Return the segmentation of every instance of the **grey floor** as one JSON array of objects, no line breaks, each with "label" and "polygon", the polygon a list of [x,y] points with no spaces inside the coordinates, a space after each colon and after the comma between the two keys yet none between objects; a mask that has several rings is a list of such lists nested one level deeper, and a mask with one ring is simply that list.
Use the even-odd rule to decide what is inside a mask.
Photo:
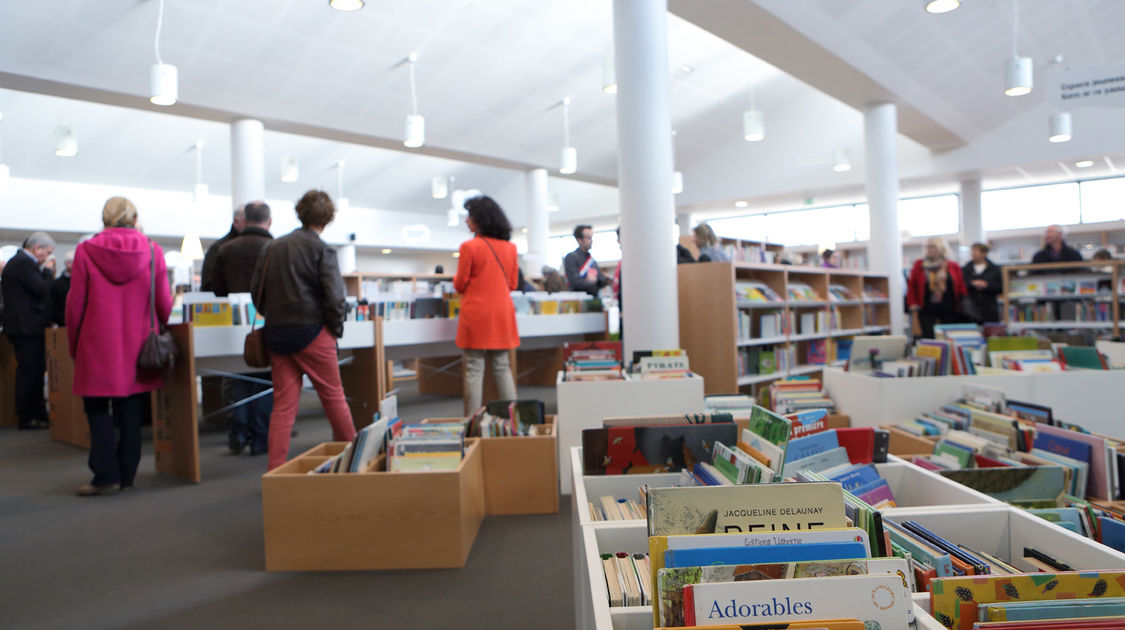
[{"label": "grey floor", "polygon": [[[0,429],[0,629],[46,629],[311,628],[574,628],[574,615],[569,502],[561,501],[560,515],[485,517],[466,568],[458,570],[371,572],[265,573],[261,515],[260,475],[265,471],[265,457],[230,456],[222,427],[206,424],[201,431],[202,484],[192,485],[155,474],[150,441],[146,441],[135,492],[80,499],[72,491],[89,479],[85,451],[48,440],[46,433]],[[407,420],[459,414],[460,400],[402,392],[399,414]],[[304,405],[291,455],[330,438],[330,429],[312,398]],[[554,388],[521,388],[521,397],[542,398],[554,411]]]}]

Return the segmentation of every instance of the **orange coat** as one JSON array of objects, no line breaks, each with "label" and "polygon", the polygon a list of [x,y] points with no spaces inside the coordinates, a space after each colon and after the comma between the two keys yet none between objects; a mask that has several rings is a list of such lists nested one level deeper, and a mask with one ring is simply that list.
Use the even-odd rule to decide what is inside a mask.
[{"label": "orange coat", "polygon": [[[514,307],[510,294],[518,285],[517,251],[512,242],[478,236],[461,244],[454,287],[461,296],[459,323],[455,341],[457,346],[464,349],[507,349],[520,346]],[[489,249],[490,244],[496,255]]]}]

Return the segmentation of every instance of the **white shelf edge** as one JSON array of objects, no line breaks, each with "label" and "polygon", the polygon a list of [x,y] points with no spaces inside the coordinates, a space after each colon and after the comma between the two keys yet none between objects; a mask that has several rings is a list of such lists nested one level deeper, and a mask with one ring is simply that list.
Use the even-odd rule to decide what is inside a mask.
[{"label": "white shelf edge", "polygon": [[788,342],[788,337],[784,336],[777,336],[773,337],[761,338],[739,339],[737,342],[737,347],[744,347],[762,345],[768,345],[784,343]]}]

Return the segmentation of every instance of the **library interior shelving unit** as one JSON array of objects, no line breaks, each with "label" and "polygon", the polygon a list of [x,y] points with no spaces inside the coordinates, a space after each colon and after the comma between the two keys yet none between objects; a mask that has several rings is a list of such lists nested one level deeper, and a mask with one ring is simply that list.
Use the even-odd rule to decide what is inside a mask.
[{"label": "library interior shelving unit", "polygon": [[1109,335],[1118,336],[1120,328],[1120,301],[1125,297],[1121,290],[1122,268],[1125,260],[1090,262],[1054,263],[1032,265],[1010,265],[1001,267],[1003,276],[1002,304],[1004,320],[1013,335],[1028,331],[1050,331],[1085,330],[1100,336]]},{"label": "library interior shelving unit", "polygon": [[835,360],[839,340],[860,335],[887,333],[890,325],[887,275],[847,269],[831,269],[760,263],[728,262],[678,265],[680,344],[688,353],[693,371],[703,376],[707,395],[755,389],[781,377],[818,372]]},{"label": "library interior shelving unit", "polygon": [[426,289],[430,289],[437,283],[453,280],[453,274],[398,274],[376,273],[350,273],[343,275],[347,295],[360,299],[371,298],[370,291],[364,289],[375,289],[385,292],[391,287],[391,283],[410,283],[411,289],[407,293],[412,295]]}]

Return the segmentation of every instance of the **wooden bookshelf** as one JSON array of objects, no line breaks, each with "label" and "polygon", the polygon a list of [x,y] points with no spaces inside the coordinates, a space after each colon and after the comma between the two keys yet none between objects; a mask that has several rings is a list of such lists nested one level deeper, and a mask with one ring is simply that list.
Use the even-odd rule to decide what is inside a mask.
[{"label": "wooden bookshelf", "polygon": [[[678,265],[680,344],[687,351],[693,370],[703,376],[706,394],[746,392],[753,393],[773,380],[801,374],[813,374],[823,370],[824,364],[808,362],[810,347],[823,343],[827,362],[833,361],[837,340],[861,334],[881,334],[889,331],[890,320],[889,283],[886,275],[847,269],[831,269],[760,263],[727,262]],[[738,368],[745,354],[752,356],[755,350],[792,353],[794,360],[773,372],[757,374]],[[773,302],[752,302],[736,298],[736,285],[743,282],[758,282],[772,290],[783,299]],[[806,285],[813,293],[801,300],[789,296],[789,289],[797,285]],[[851,295],[846,299],[838,299],[830,293],[829,287],[844,287]],[[777,322],[776,326],[763,325],[763,316]],[[749,335],[740,334],[740,325],[744,333],[749,318]],[[817,327],[809,330],[810,319]],[[802,331],[802,314],[806,327]]]},{"label": "wooden bookshelf", "polygon": [[[1121,290],[1122,270],[1125,260],[1010,265],[1002,266],[1003,290],[1000,299],[1002,320],[1013,334],[1029,331],[1087,330],[1115,337],[1120,334],[1120,302],[1125,297]],[[1105,309],[1104,316],[1093,313],[1080,317],[1063,316],[1070,308]],[[1044,290],[1029,291],[1029,283],[1040,284]],[[1093,292],[1080,293],[1083,284],[1093,287]],[[1013,317],[1017,310],[1023,316],[1019,322]],[[1032,312],[1030,321],[1025,318],[1029,308]]]},{"label": "wooden bookshelf", "polygon": [[409,281],[413,284],[411,293],[416,293],[419,282],[433,282],[452,281],[454,276],[450,274],[398,274],[376,273],[351,273],[343,275],[347,296],[364,299],[362,287],[364,281],[370,280],[403,281]]}]

